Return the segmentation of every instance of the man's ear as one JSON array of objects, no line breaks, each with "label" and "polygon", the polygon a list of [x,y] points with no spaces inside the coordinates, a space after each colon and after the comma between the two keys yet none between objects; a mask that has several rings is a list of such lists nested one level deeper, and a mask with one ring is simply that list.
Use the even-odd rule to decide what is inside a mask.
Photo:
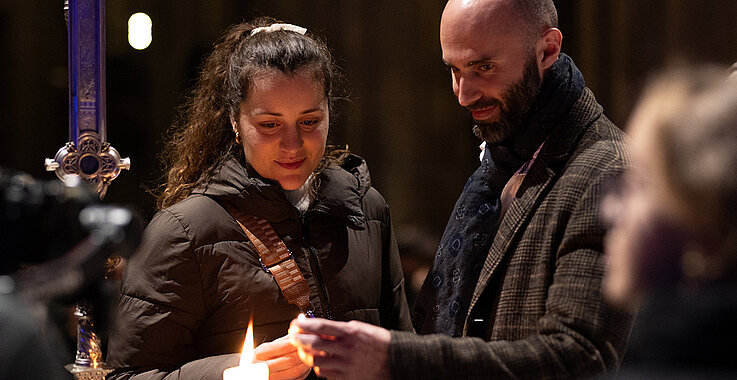
[{"label": "man's ear", "polygon": [[562,34],[558,28],[550,28],[544,32],[542,36],[538,41],[536,45],[536,52],[540,70],[543,73],[553,65],[557,60],[561,51],[562,39]]}]

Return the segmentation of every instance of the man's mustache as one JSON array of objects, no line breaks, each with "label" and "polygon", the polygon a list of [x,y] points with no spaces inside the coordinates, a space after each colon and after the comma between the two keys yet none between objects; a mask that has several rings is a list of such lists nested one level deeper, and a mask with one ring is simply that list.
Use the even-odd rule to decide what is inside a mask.
[{"label": "man's mustache", "polygon": [[488,108],[489,107],[493,106],[497,106],[501,109],[505,109],[504,108],[501,102],[495,99],[479,99],[479,100],[472,104],[466,107],[465,108],[470,112],[480,109]]}]

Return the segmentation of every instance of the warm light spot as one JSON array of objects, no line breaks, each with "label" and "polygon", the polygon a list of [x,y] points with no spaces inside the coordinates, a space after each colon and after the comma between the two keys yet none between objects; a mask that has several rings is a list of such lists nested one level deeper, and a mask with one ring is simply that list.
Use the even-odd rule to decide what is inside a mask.
[{"label": "warm light spot", "polygon": [[[297,350],[298,356],[302,362],[311,367],[314,363],[314,359],[313,356],[305,352],[303,347],[298,345]],[[295,335],[302,331],[295,325],[291,325],[288,330],[288,334],[292,343],[296,343],[295,339]],[[297,318],[298,321],[302,321],[306,319],[306,314],[300,313]]]},{"label": "warm light spot", "polygon": [[97,368],[100,362],[97,360],[102,358],[99,358],[99,350],[95,341],[93,340],[91,341],[90,342],[90,346],[89,355],[92,362],[92,366],[93,368]]},{"label": "warm light spot", "polygon": [[141,50],[145,49],[152,43],[152,20],[147,14],[139,12],[132,15],[131,16],[128,21],[128,42],[134,49]]}]

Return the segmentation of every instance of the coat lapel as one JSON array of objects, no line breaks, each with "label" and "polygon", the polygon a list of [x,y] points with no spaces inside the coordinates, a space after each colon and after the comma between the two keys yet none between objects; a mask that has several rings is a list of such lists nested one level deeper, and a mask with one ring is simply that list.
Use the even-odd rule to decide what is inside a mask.
[{"label": "coat lapel", "polygon": [[533,164],[517,192],[517,197],[511,204],[509,209],[503,218],[483,266],[470,303],[469,312],[475,305],[489,281],[506,254],[513,249],[524,231],[524,227],[532,216],[537,208],[542,197],[553,182],[554,172],[550,170],[543,160],[539,159]]}]

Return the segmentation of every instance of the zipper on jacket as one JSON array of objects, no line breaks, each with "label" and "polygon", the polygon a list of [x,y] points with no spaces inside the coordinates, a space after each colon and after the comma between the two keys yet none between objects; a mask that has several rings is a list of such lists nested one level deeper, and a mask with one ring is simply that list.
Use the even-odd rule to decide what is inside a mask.
[{"label": "zipper on jacket", "polygon": [[306,222],[304,214],[300,216],[300,221],[302,229],[303,237],[307,245],[309,251],[308,258],[313,274],[315,277],[315,281],[318,286],[318,296],[323,307],[324,317],[330,320],[333,319],[328,297],[328,292],[323,280],[318,259],[314,247],[311,245],[310,238],[309,228]]}]

